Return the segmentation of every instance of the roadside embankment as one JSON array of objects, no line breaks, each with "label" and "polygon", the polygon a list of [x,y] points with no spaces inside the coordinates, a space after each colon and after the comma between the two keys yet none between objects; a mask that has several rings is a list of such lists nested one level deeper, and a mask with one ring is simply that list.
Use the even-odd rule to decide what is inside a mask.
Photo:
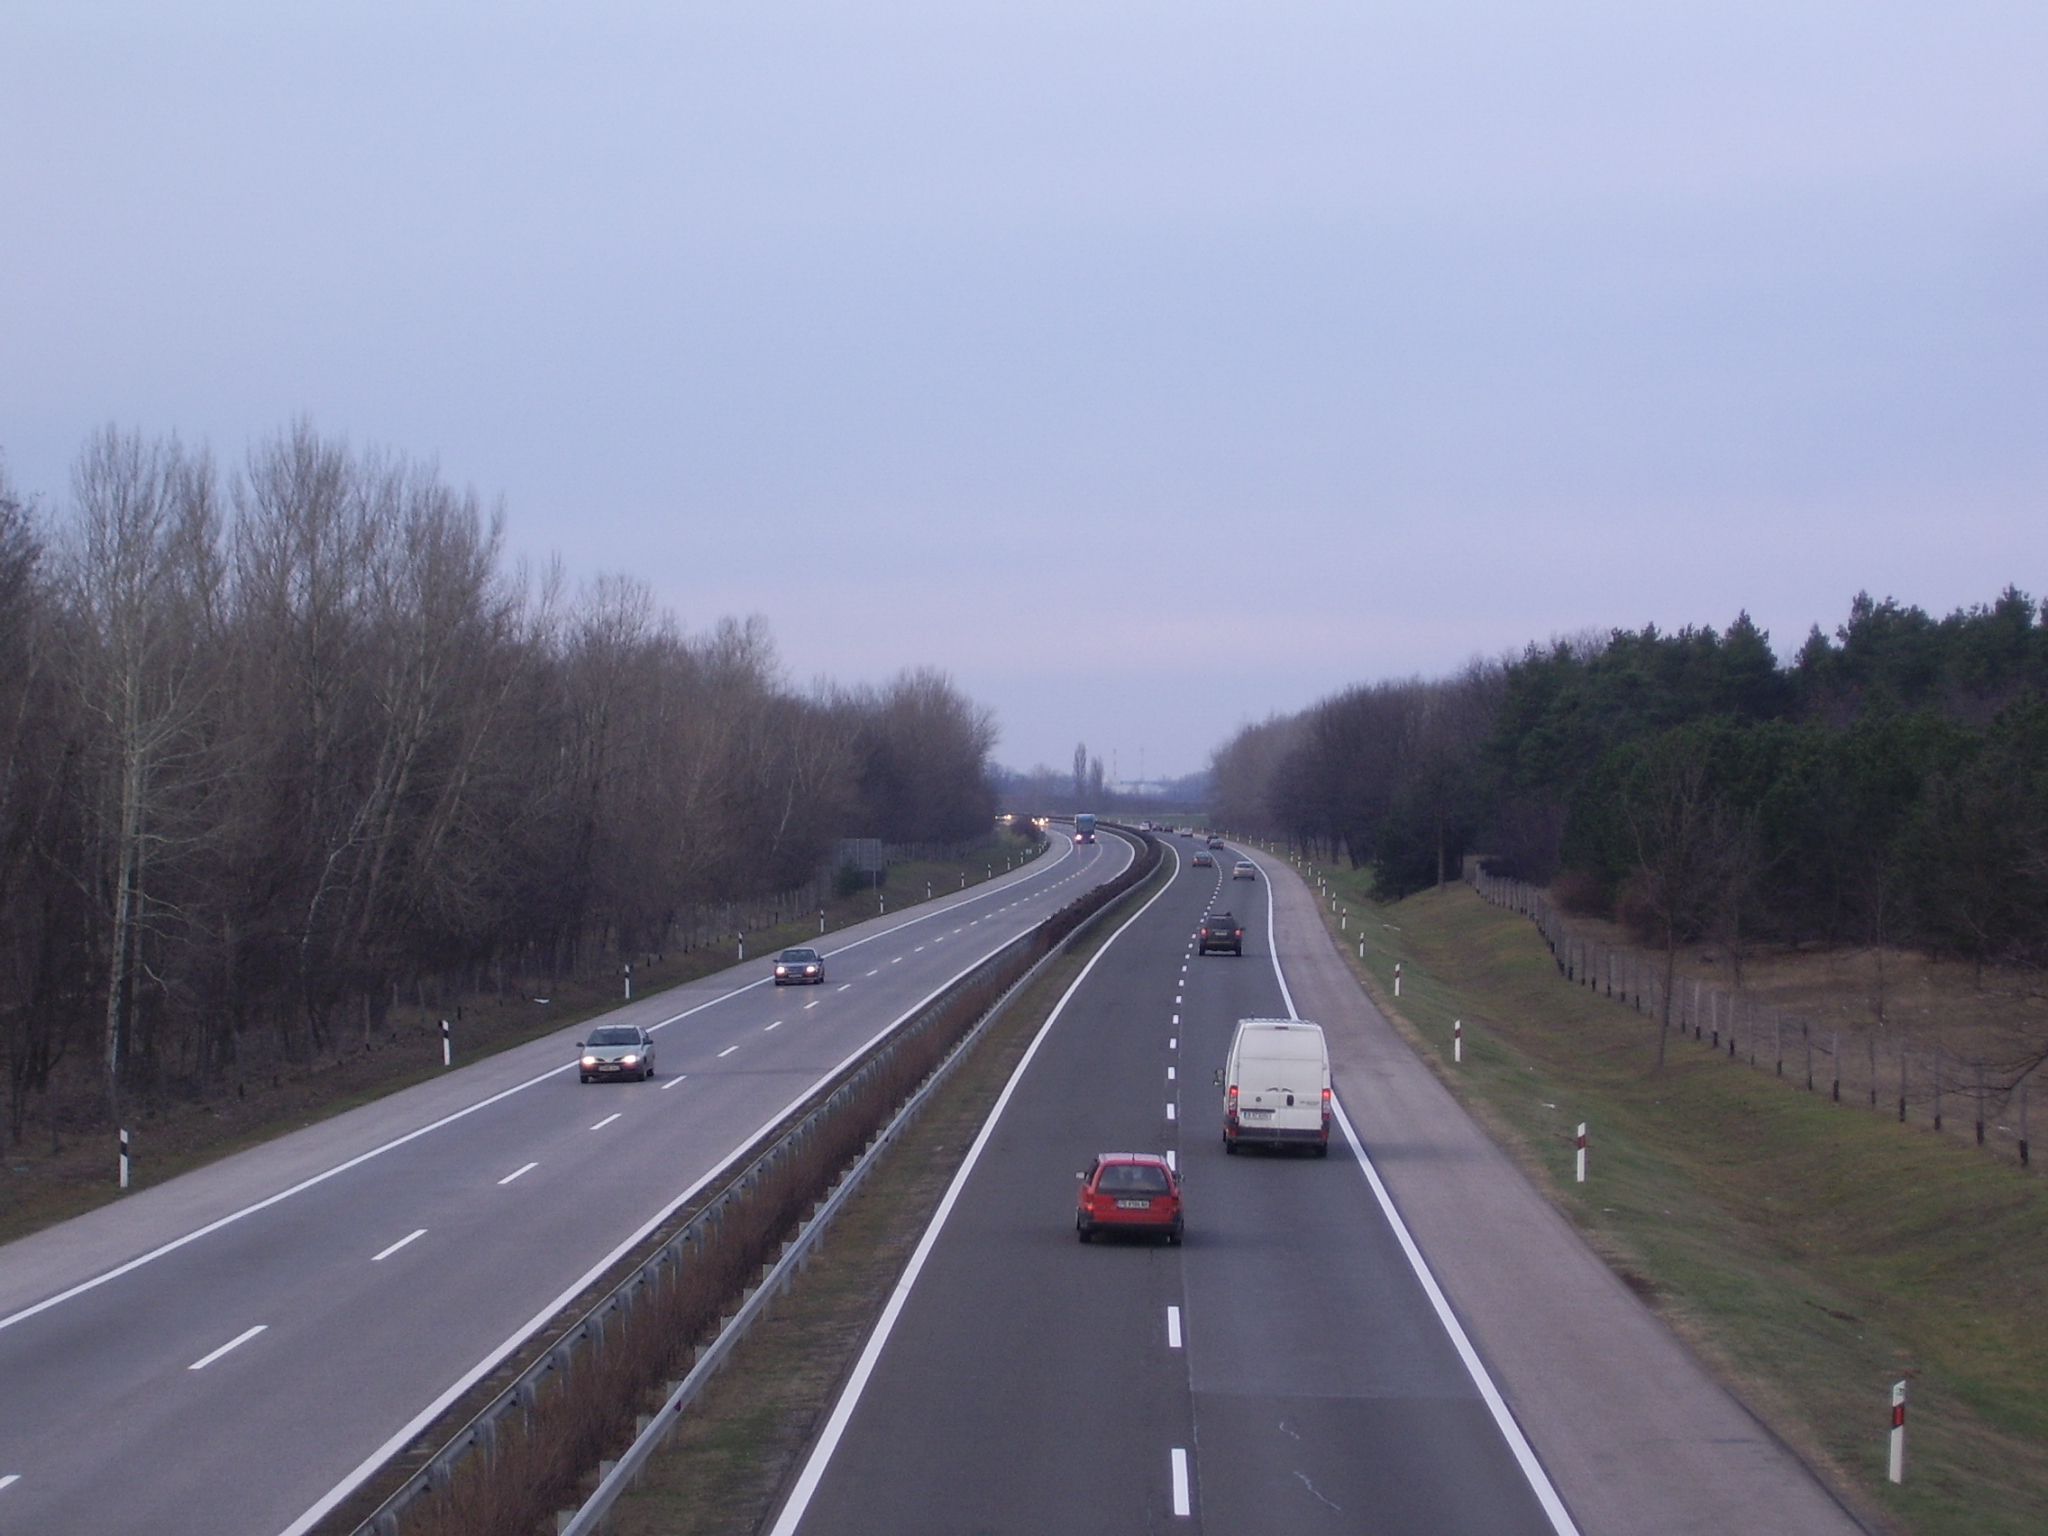
[{"label": "roadside embankment", "polygon": [[[1668,1066],[1655,1068],[1656,1025],[1629,1007],[1566,981],[1531,923],[1457,886],[1383,906],[1371,902],[1364,873],[1315,869],[1324,919],[1387,1016],[1637,1293],[1645,1296],[1750,1407],[1874,1522],[1917,1533],[2022,1533],[2048,1529],[2048,1192],[2040,1177],[1926,1129],[1898,1124],[1674,1039]],[[1908,1473],[1901,1487],[1884,1477],[1889,1386],[1910,1382]],[[1574,1182],[1574,1135],[1588,1125],[1589,1178]],[[1453,1062],[1454,1022],[1463,1021],[1463,1062]]]}]

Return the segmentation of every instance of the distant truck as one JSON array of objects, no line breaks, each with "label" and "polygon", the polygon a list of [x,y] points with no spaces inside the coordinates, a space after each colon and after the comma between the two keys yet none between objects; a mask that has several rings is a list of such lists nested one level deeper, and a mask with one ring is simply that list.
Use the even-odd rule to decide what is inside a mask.
[{"label": "distant truck", "polygon": [[1095,817],[1093,813],[1077,813],[1075,820],[1076,829],[1075,840],[1076,844],[1092,844],[1096,841],[1095,832]]}]

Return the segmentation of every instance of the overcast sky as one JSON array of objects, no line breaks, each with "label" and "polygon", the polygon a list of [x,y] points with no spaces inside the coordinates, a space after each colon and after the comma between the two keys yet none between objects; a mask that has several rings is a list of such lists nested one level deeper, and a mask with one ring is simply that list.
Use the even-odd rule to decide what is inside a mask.
[{"label": "overcast sky", "polygon": [[1725,622],[1747,607],[1787,650],[1864,588],[1942,611],[2048,578],[2048,4],[1789,0],[1199,4],[1191,0],[797,4],[4,0],[0,5],[0,451],[17,486],[60,505],[80,441],[105,422],[207,442],[228,464],[289,420],[426,457],[506,507],[515,551],[644,577],[688,625],[764,613],[793,675],[875,681],[908,664],[939,664],[999,713],[1005,763],[1065,762],[1080,738],[1128,774],[1189,772],[1236,725],[1357,680],[1452,668],[1469,656],[1591,626]]}]

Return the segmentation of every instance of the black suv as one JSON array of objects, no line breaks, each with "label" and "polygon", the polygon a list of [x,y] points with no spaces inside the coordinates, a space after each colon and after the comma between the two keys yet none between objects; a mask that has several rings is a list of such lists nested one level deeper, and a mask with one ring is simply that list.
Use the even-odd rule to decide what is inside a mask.
[{"label": "black suv", "polygon": [[1238,956],[1242,955],[1242,927],[1229,912],[1214,913],[1204,920],[1199,930],[1198,941],[1198,953],[1226,952]]}]

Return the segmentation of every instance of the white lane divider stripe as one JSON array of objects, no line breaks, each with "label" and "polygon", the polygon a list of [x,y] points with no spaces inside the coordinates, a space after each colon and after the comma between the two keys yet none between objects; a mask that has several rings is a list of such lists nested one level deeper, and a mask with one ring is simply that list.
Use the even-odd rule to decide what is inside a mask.
[{"label": "white lane divider stripe", "polygon": [[687,1080],[688,1074],[678,1074],[662,1085],[661,1091],[665,1092]]},{"label": "white lane divider stripe", "polygon": [[1169,1101],[1166,1105],[1166,1120],[1173,1121],[1177,1119],[1177,1113],[1175,1104]]},{"label": "white lane divider stripe", "polygon": [[1177,1174],[1177,1160],[1175,1150],[1169,1149],[1164,1153],[1169,1169]]},{"label": "white lane divider stripe", "polygon": [[614,1112],[588,1128],[593,1131],[601,1129],[617,1120],[621,1117],[622,1112]]},{"label": "white lane divider stripe", "polygon": [[736,1045],[732,1045],[717,1053],[717,1059],[722,1059],[734,1053],[739,1047]]},{"label": "white lane divider stripe", "polygon": [[1191,1517],[1191,1502],[1187,1451],[1183,1448],[1176,1447],[1171,1449],[1171,1478],[1173,1513],[1177,1517]]},{"label": "white lane divider stripe", "polygon": [[865,973],[866,978],[871,978],[879,974],[879,968],[872,969]]},{"label": "white lane divider stripe", "polygon": [[[280,1536],[305,1536],[400,1450],[417,1438],[439,1415],[555,1317],[557,1313],[691,1199],[738,1162],[747,1146],[774,1128],[799,1107],[819,1085],[814,1083],[772,1116],[710,1170],[694,1180],[586,1272],[570,1282],[568,1288],[547,1303],[512,1334],[448,1386],[284,1529]],[[825,1082],[851,1066],[882,1039],[903,1026],[945,989],[970,973],[979,960],[968,963],[905,1013],[896,1017],[828,1071],[818,1082]],[[76,1294],[192,1239],[193,1234],[65,1294]],[[64,1299],[63,1295],[10,1318],[0,1318],[0,1328]],[[571,1069],[573,1062],[533,1081]],[[1058,857],[1063,860],[1071,855],[1071,849],[1063,849]],[[738,990],[767,984],[765,978]],[[213,1230],[234,1217],[230,1217],[204,1230]],[[1085,977],[1093,961],[1082,972]],[[239,1215],[260,1207],[252,1206]],[[1153,903],[1147,902],[1141,913]]]},{"label": "white lane divider stripe", "polygon": [[387,1247],[373,1256],[371,1262],[380,1262],[404,1248],[425,1234],[427,1228],[415,1230]]},{"label": "white lane divider stripe", "polygon": [[1170,1304],[1166,1309],[1166,1318],[1168,1345],[1170,1349],[1181,1349],[1183,1344],[1180,1307]]},{"label": "white lane divider stripe", "polygon": [[819,1000],[814,999],[803,1006],[807,1010],[814,1008],[818,1005]]},{"label": "white lane divider stripe", "polygon": [[1177,1050],[1177,1037],[1170,1037],[1168,1048],[1171,1052]]},{"label": "white lane divider stripe", "polygon": [[764,1032],[771,1032],[775,1029],[781,1027],[783,1020],[777,1020],[764,1027]]},{"label": "white lane divider stripe", "polygon": [[21,1479],[21,1474],[0,1475],[0,1490],[3,1490]]},{"label": "white lane divider stripe", "polygon": [[1493,1381],[1469,1341],[1359,1139],[1339,1099],[1332,1098],[1337,1120],[1383,1213],[1437,1315],[1528,1482],[1550,1520],[1556,1536],[1580,1536],[1577,1529]]},{"label": "white lane divider stripe", "polygon": [[255,1325],[233,1339],[205,1355],[188,1367],[190,1371],[202,1370],[230,1352],[253,1339],[267,1329],[267,1325]]},{"label": "white lane divider stripe", "polygon": [[497,1182],[501,1187],[510,1184],[538,1166],[537,1162],[529,1162]]},{"label": "white lane divider stripe", "polygon": [[850,989],[851,983],[841,984],[837,989],[838,992],[843,992]]},{"label": "white lane divider stripe", "polygon": [[1179,871],[1177,865],[1164,884],[1128,918],[1090,958],[1054,1006],[1013,1071],[970,1147],[895,1287],[775,1523],[769,1536],[794,1536],[850,1422],[870,1378],[919,1277],[995,1130],[1037,1053],[1099,961],[1111,951],[1118,939],[1170,889]]},{"label": "white lane divider stripe", "polygon": [[1168,1081],[1174,1081],[1176,1077],[1176,1067],[1169,1065],[1166,1070],[1166,1076]]}]

